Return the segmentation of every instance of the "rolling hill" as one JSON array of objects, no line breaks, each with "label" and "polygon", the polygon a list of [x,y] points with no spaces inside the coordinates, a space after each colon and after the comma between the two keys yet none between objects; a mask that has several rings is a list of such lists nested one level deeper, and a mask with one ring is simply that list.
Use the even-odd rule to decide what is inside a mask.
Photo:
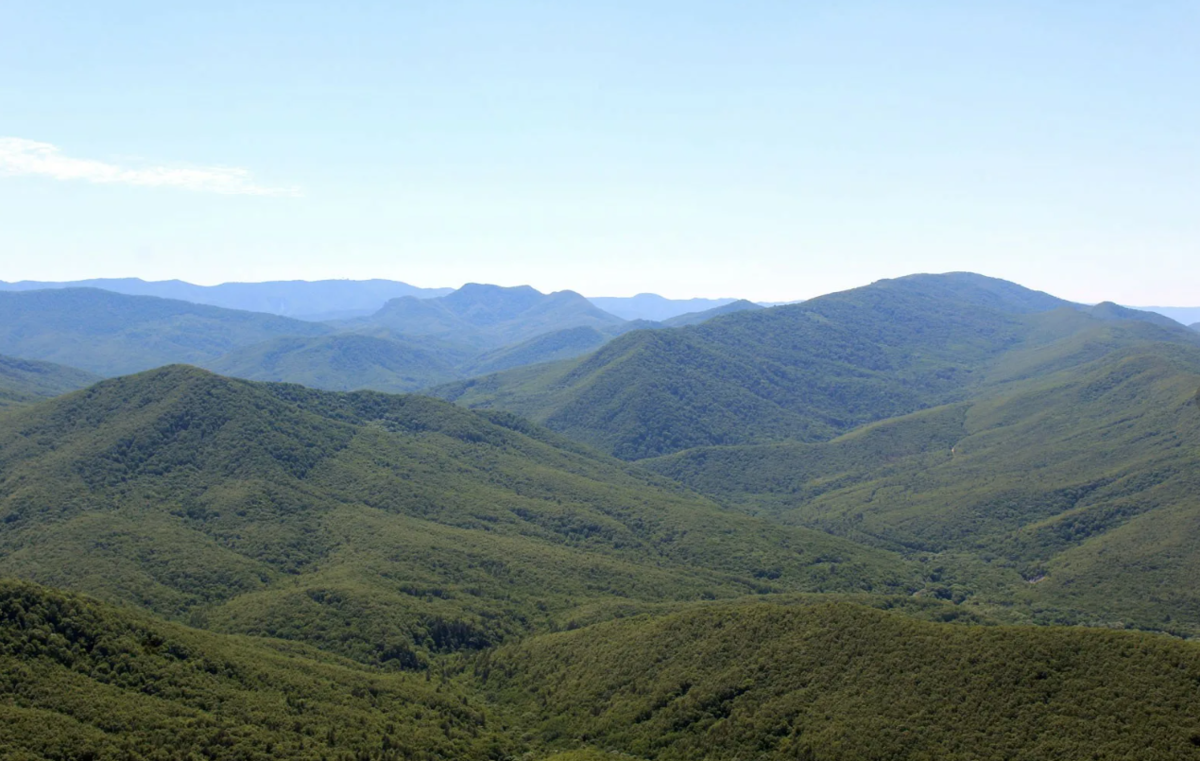
[{"label": "rolling hill", "polygon": [[305,641],[366,662],[418,666],[433,653],[478,648],[526,631],[554,628],[587,608],[787,591],[863,591],[911,593],[924,585],[918,565],[815,531],[730,513],[658,476],[592,453],[509,415],[474,413],[428,397],[318,392],[294,385],[241,382],[187,367],[170,367],[118,379],[0,416],[0,573],[136,605],[209,628]]},{"label": "rolling hill", "polygon": [[39,400],[79,389],[98,381],[100,377],[84,371],[52,363],[19,359],[0,355],[0,408]]},{"label": "rolling hill", "polygon": [[[0,362],[0,372],[51,398],[0,411],[0,691],[0,756],[23,760],[128,758],[299,759],[518,758],[572,761],[709,758],[1200,759],[1200,645],[1138,628],[1200,637],[1200,522],[1194,495],[1200,492],[1200,336],[1165,318],[1107,303],[1085,307],[974,274],[905,277],[795,305],[722,314],[686,328],[622,332],[632,323],[580,324],[482,354],[494,367],[601,346],[586,357],[513,369],[445,388],[449,397],[534,415],[571,438],[501,410],[462,408],[439,399],[236,380],[178,364],[65,391],[92,376],[39,363]],[[274,374],[316,384],[415,384],[464,368],[480,347],[581,312],[574,296],[481,287],[417,315],[428,331],[410,342],[363,322],[360,334],[270,335],[280,317],[181,310],[176,302],[67,290],[9,296],[84,300],[96,325],[65,324],[65,314],[6,328],[5,340],[42,342],[57,325],[73,351],[203,351],[221,338],[230,349],[205,360],[229,372]],[[572,439],[600,445],[637,463],[612,458]]]},{"label": "rolling hill", "polygon": [[283,336],[317,336],[332,332],[328,326],[266,314],[233,310],[147,296],[128,296],[97,289],[56,289],[20,292],[0,292],[0,353],[64,364],[109,377],[178,362],[200,363],[213,360],[232,349]]},{"label": "rolling hill", "polygon": [[1033,583],[1019,596],[1029,604],[1090,611],[1067,622],[1112,622],[1200,635],[1200,598],[1188,580],[1200,571],[1200,517],[1194,496],[1200,488],[1194,465],[1200,456],[1200,339],[1179,326],[1140,319],[1113,320],[1107,310],[1039,315],[1042,332],[1062,337],[1008,354],[990,368],[969,400],[877,423],[823,443],[786,443],[736,447],[703,447],[642,463],[743,510],[844,535],[866,543],[912,552],[969,553],[1018,570]]},{"label": "rolling hill", "polygon": [[506,409],[626,459],[653,457],[698,446],[739,444],[777,440],[823,441],[863,424],[960,399],[988,362],[1030,338],[1029,313],[1074,307],[1056,297],[978,275],[958,274],[900,278],[790,306],[731,314],[673,331],[633,331],[580,359],[513,370],[444,386],[434,393],[467,406]]}]

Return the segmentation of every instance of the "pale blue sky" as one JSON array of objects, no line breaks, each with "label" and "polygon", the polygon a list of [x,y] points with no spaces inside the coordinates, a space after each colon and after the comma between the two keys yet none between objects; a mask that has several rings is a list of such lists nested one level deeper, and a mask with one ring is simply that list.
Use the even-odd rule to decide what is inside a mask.
[{"label": "pale blue sky", "polygon": [[457,286],[467,280],[577,290],[592,295],[742,296],[762,300],[796,299],[915,271],[972,270],[1003,277],[1082,301],[1110,299],[1133,304],[1200,304],[1200,3],[1192,2],[658,2],[72,2],[0,0],[0,280],[132,276],[210,283],[238,280],[387,277],[427,286]]}]

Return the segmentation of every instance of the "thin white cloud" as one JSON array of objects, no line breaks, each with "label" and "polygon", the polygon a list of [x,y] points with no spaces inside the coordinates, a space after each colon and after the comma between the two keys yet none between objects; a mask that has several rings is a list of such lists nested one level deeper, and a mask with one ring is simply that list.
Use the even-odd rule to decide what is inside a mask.
[{"label": "thin white cloud", "polygon": [[0,175],[37,175],[62,180],[78,180],[96,183],[178,188],[194,191],[233,195],[276,196],[300,196],[300,189],[292,187],[270,187],[257,184],[246,169],[231,167],[150,166],[135,168],[89,159],[74,158],[66,155],[54,145],[20,138],[0,137]]}]

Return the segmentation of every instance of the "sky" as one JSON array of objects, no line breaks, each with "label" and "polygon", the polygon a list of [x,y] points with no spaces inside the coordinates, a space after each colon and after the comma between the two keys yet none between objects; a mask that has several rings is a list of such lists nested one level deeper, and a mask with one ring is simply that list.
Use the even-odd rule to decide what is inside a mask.
[{"label": "sky", "polygon": [[429,287],[484,282],[615,296],[654,291],[669,297],[741,297],[764,301],[794,300],[914,272],[976,271],[1086,302],[1109,300],[1138,305],[1200,305],[1200,3],[1189,1],[840,2],[663,0],[428,2],[161,2],[0,0],[0,280],[127,277],[213,282],[384,277]]}]

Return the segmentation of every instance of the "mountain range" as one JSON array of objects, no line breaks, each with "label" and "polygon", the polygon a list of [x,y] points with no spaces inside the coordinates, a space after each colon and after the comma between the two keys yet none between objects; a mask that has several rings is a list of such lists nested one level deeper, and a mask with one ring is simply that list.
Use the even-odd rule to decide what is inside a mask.
[{"label": "mountain range", "polygon": [[[146,281],[139,278],[97,278],[74,281],[0,281],[0,291],[22,291],[64,288],[96,288],[127,295],[153,296],[246,311],[254,311],[314,321],[340,320],[366,316],[376,312],[389,300],[402,297],[431,298],[449,295],[455,288],[424,288],[386,279],[352,280],[233,282],[209,286],[197,285],[180,280]],[[705,311],[731,303],[737,299],[668,299],[655,294],[641,294],[631,297],[600,297],[589,299],[598,308],[624,319],[657,322],[688,313]]]},{"label": "mountain range", "polygon": [[[543,294],[531,288],[469,285],[446,296],[419,299],[411,295],[391,300],[367,317],[323,323],[147,296],[129,296],[91,287],[0,292],[0,352],[33,360],[51,361],[109,377],[174,363],[191,363],[247,379],[297,382],[332,390],[413,391],[465,377],[483,369],[496,369],[578,356],[631,329],[668,327],[662,323],[629,322],[604,312],[574,292]],[[725,311],[758,307],[739,301],[712,312],[678,316],[673,321],[702,321]]]},{"label": "mountain range", "polygon": [[[1200,759],[1200,555],[1196,465],[1200,449],[1200,334],[1163,316],[1106,303],[1088,306],[972,273],[908,276],[777,308],[730,301],[703,314],[654,323],[621,319],[576,294],[470,285],[445,296],[395,298],[370,315],[320,323],[86,288],[0,294],[0,353],[0,365],[0,599],[0,757],[20,759],[130,758],[297,759],[516,758],[568,760],[713,758]],[[435,396],[348,390],[358,385],[429,388]],[[235,379],[180,362],[288,383]]]}]

